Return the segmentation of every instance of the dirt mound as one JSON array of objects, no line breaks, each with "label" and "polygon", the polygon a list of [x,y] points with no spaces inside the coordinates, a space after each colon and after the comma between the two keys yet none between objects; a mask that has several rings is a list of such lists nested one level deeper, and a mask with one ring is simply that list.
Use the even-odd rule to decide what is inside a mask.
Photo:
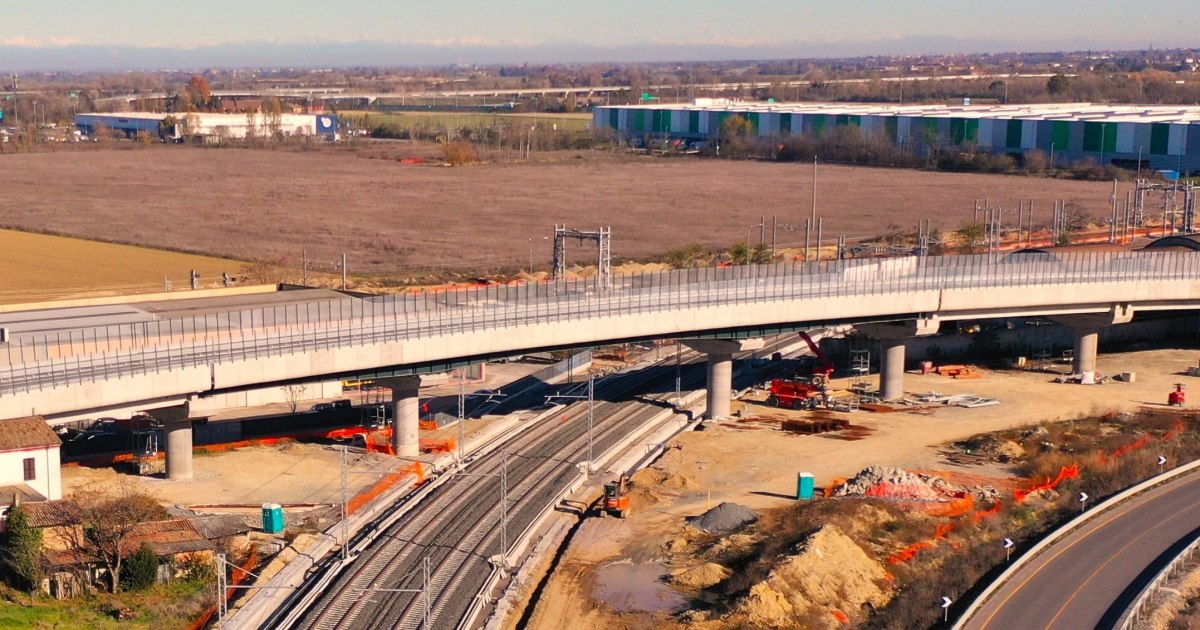
[{"label": "dirt mound", "polygon": [[1018,459],[1025,456],[1025,449],[1018,443],[1010,440],[1006,440],[1000,444],[996,451],[999,458],[1003,461]]},{"label": "dirt mound", "polygon": [[675,585],[685,589],[698,590],[708,588],[721,582],[731,575],[732,571],[722,565],[710,562],[693,567],[676,570],[670,574],[670,581]]},{"label": "dirt mound", "polygon": [[902,469],[879,466],[871,466],[861,471],[834,492],[836,496],[869,496],[909,500],[938,501],[967,492],[966,488],[952,484],[938,477],[913,473]]},{"label": "dirt mound", "polygon": [[736,613],[746,616],[751,624],[762,627],[781,627],[796,626],[798,619],[806,619],[805,627],[840,627],[839,622],[828,614],[828,610],[840,610],[850,616],[852,622],[865,603],[879,608],[891,601],[892,593],[879,586],[888,577],[883,565],[865,552],[836,526],[826,525],[809,537],[798,554],[784,559],[763,582],[754,585],[746,599],[737,606]]},{"label": "dirt mound", "polygon": [[688,525],[710,534],[730,533],[759,520],[757,514],[749,508],[736,503],[724,502],[698,516],[688,517],[686,520]]},{"label": "dirt mound", "polygon": [[642,470],[633,475],[631,479],[635,486],[646,486],[666,490],[683,491],[696,489],[697,484],[689,478],[683,475],[666,471],[656,467],[651,467]]}]

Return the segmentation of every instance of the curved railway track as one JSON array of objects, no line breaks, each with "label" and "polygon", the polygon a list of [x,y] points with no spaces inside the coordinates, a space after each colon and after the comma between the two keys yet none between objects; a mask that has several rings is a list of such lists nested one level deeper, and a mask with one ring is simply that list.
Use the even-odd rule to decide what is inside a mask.
[{"label": "curved railway track", "polygon": [[[526,529],[551,500],[578,476],[577,464],[587,458],[586,403],[575,403],[549,416],[515,437],[503,449],[474,460],[467,473],[443,484],[380,537],[336,579],[328,590],[306,611],[297,627],[317,629],[393,627],[422,628],[425,604],[419,591],[423,586],[422,561],[427,556],[431,566],[429,590],[429,628],[456,628],[491,574],[491,559],[501,553],[499,519],[500,474],[507,458],[509,542]],[[674,381],[673,358],[643,370],[597,382],[593,429],[593,452],[603,452],[662,409],[620,401]],[[683,378],[689,389],[702,380],[703,372],[695,365],[684,365]],[[412,592],[373,589],[401,589]]]},{"label": "curved railway track", "polygon": [[[367,547],[300,616],[296,628],[323,630],[358,628],[448,629],[459,628],[490,579],[494,559],[501,555],[500,486],[502,474],[508,479],[507,542],[509,547],[579,475],[578,465],[587,458],[587,402],[578,402],[564,408],[515,436],[504,447],[473,460],[466,472],[446,481]],[[593,453],[599,456],[661,411],[660,407],[630,401],[634,396],[674,390],[675,360],[672,356],[635,372],[607,377],[596,382],[593,430]],[[683,363],[680,384],[685,391],[701,387],[705,378],[703,364]],[[422,562],[428,558],[428,602],[420,592],[425,581]],[[685,361],[695,361],[700,355],[691,351],[684,353]]]}]

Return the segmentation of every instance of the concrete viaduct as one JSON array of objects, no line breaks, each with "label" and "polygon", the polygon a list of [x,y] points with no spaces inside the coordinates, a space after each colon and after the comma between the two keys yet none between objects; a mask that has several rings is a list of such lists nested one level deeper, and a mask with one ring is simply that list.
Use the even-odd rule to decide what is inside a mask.
[{"label": "concrete viaduct", "polygon": [[986,255],[852,260],[696,269],[550,283],[478,287],[467,290],[361,298],[337,308],[295,304],[282,308],[245,309],[163,322],[124,324],[73,332],[69,351],[59,339],[23,339],[19,348],[8,347],[9,367],[0,369],[0,418],[136,407],[161,417],[167,425],[168,478],[190,477],[191,440],[188,401],[220,393],[331,378],[371,378],[393,389],[394,445],[399,457],[417,456],[420,376],[475,362],[527,352],[663,338],[678,338],[708,355],[708,418],[729,414],[732,354],[761,345],[761,335],[847,323],[883,342],[881,397],[894,400],[903,394],[905,338],[936,333],[942,321],[1018,316],[1048,316],[1075,330],[1075,371],[1091,382],[1100,328],[1129,322],[1137,312],[1200,309],[1200,251],[1139,251],[1131,252],[1074,252],[1052,257],[1015,254],[1002,259]]}]

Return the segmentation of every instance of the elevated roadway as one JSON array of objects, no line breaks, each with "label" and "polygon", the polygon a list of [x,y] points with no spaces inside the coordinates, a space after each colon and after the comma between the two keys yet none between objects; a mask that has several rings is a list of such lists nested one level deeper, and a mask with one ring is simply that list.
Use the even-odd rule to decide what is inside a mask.
[{"label": "elevated roadway", "polygon": [[1051,546],[1010,578],[961,627],[972,630],[1112,628],[1149,580],[1184,547],[1200,535],[1200,475],[1190,474],[1150,490],[1098,516]]},{"label": "elevated roadway", "polygon": [[[134,403],[164,406],[224,391],[322,378],[382,378],[440,371],[461,364],[534,351],[669,337],[737,338],[839,323],[923,321],[926,332],[945,320],[1008,316],[1088,317],[1091,329],[1127,321],[1138,311],[1200,308],[1200,252],[1135,252],[1072,255],[1055,260],[1033,257],[992,260],[986,256],[879,259],[690,270],[616,277],[611,287],[594,280],[485,287],[471,290],[283,303],[168,318],[155,314],[145,321],[28,335],[0,349],[0,418],[37,414],[47,415]],[[36,322],[21,323],[36,330]]]}]

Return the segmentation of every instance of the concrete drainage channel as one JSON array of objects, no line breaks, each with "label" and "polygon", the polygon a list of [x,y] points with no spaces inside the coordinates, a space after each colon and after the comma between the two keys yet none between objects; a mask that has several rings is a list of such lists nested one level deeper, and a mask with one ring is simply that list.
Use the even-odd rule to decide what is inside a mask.
[{"label": "concrete drainage channel", "polygon": [[[698,402],[704,401],[705,391],[696,391],[686,394],[675,408],[664,410],[645,423],[644,430],[628,435],[595,460],[606,468],[607,472],[631,474],[652,463],[665,449],[665,443],[682,433],[692,430],[698,425],[699,420],[670,420],[684,413],[690,418]],[[534,551],[518,563],[519,569],[496,600],[494,609],[484,625],[487,630],[498,630],[518,599],[520,592],[529,581],[533,570],[553,547],[553,542],[567,534],[568,524],[562,523],[548,531]],[[567,497],[580,491],[592,478],[582,473],[573,483],[562,491],[522,533],[513,548],[510,557],[522,557],[534,534],[545,528],[547,521]],[[478,598],[474,607],[458,626],[459,630],[465,630],[475,627],[476,621],[489,603]],[[483,592],[488,593],[496,591],[507,576],[505,572],[495,569]],[[608,463],[643,438],[651,447],[641,454],[635,450],[609,467]],[[650,431],[656,431],[646,439]]]}]

